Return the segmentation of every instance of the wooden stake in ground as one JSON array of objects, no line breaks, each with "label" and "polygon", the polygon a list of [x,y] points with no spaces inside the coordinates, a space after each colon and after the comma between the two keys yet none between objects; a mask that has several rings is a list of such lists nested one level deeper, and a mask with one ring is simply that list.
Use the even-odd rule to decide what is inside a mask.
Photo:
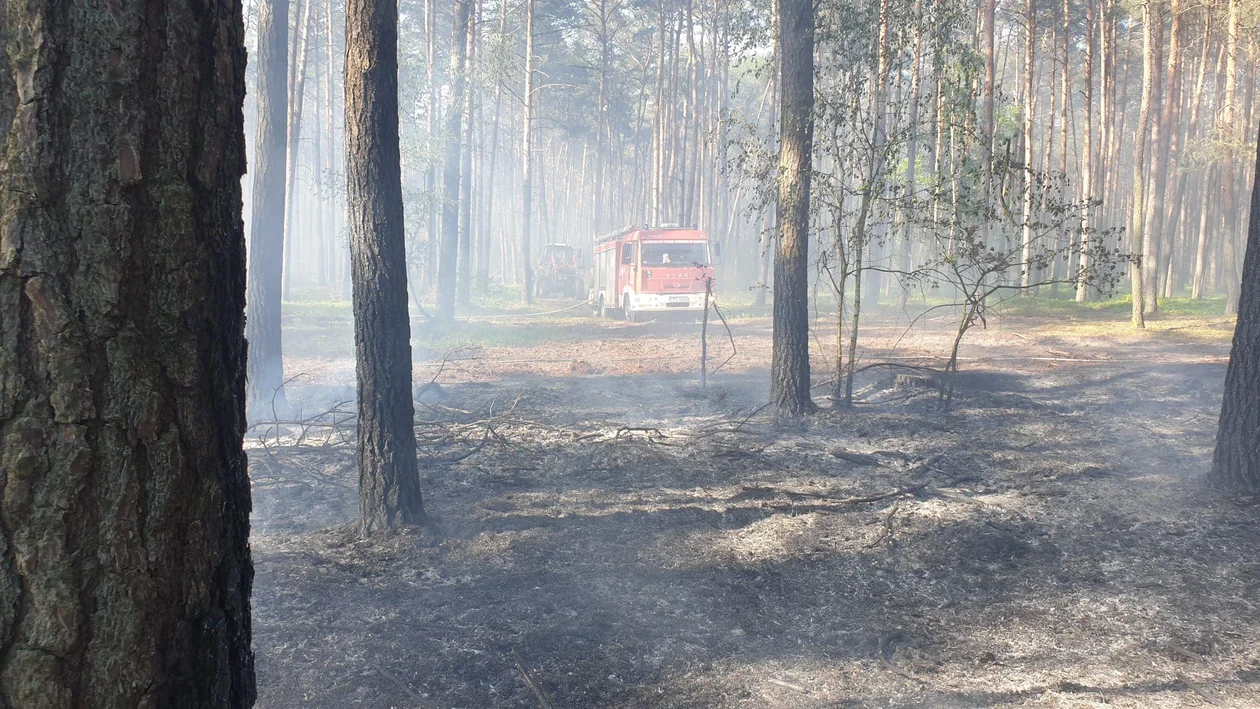
[{"label": "wooden stake in ground", "polygon": [[413,424],[414,410],[411,387],[411,355],[398,127],[397,69],[397,7],[394,0],[351,0],[347,1],[345,80],[345,139],[356,358],[360,530],[365,534],[425,521],[419,482]]},{"label": "wooden stake in ground", "polygon": [[46,2],[6,3],[0,33],[9,58],[0,63],[0,471],[0,705],[8,707],[248,707],[255,698],[249,599],[254,576],[248,547],[250,490],[242,444],[245,406],[245,265],[241,181],[244,170],[245,37],[240,2],[206,3],[187,0],[116,0],[106,4]]},{"label": "wooden stake in ground", "polygon": [[[1213,483],[1223,488],[1253,493],[1260,492],[1260,405],[1260,331],[1260,179],[1253,184],[1250,219],[1241,286],[1237,322],[1227,374],[1212,471],[1210,477]],[[1260,167],[1260,149],[1258,149],[1256,166]]]},{"label": "wooden stake in ground", "polygon": [[707,333],[708,317],[712,287],[713,277],[705,277],[704,281],[705,285],[704,309],[702,317],[701,346],[701,378],[702,388],[707,388]]},{"label": "wooden stake in ground", "polygon": [[779,55],[781,59],[782,108],[780,139],[780,180],[777,212],[779,217],[774,279],[773,338],[770,399],[780,415],[799,415],[811,411],[808,338],[808,232],[813,123],[814,12],[811,0],[779,0]]}]

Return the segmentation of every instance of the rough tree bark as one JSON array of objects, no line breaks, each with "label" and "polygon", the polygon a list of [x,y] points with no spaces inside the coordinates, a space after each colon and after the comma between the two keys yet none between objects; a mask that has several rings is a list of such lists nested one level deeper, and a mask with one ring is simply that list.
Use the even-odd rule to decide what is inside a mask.
[{"label": "rough tree bark", "polygon": [[[1220,488],[1253,493],[1260,492],[1260,410],[1260,337],[1260,179],[1253,183],[1250,218],[1242,275],[1237,320],[1230,360],[1226,374],[1224,395],[1210,480]],[[1260,169],[1260,150],[1258,148],[1257,165]]]},{"label": "rough tree bark", "polygon": [[814,408],[810,396],[810,367],[808,345],[808,255],[809,201],[813,131],[814,14],[812,0],[779,0],[779,29],[778,52],[780,59],[782,95],[780,126],[780,179],[778,201],[778,229],[775,260],[773,316],[773,340],[770,399],[780,415],[801,415]]},{"label": "rough tree bark", "polygon": [[258,33],[258,113],[253,176],[246,330],[251,351],[248,360],[248,405],[255,416],[260,407],[270,407],[274,398],[276,405],[285,409],[281,321],[281,307],[286,185],[286,156],[288,112],[287,84],[288,26],[289,0],[264,0],[259,4]]},{"label": "rough tree bark", "polygon": [[249,706],[255,696],[249,601],[253,576],[248,544],[250,495],[242,443],[245,421],[245,263],[241,186],[245,162],[243,119],[245,52],[241,4],[162,0],[116,0],[110,6],[35,0],[7,3],[0,26],[9,50],[0,63],[0,183],[0,523],[0,706],[17,707]]},{"label": "rough tree bark", "polygon": [[411,355],[398,125],[397,64],[397,6],[395,0],[348,0],[346,7],[345,104],[345,144],[356,356],[360,530],[365,534],[425,521],[419,482],[413,425],[414,413],[411,385]]}]

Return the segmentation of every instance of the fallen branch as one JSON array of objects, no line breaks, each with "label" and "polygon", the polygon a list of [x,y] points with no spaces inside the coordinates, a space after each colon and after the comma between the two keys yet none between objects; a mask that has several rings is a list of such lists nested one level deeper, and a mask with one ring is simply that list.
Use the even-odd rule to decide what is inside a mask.
[{"label": "fallen branch", "polygon": [[370,660],[364,660],[376,673],[389,680],[403,691],[420,706],[425,707],[434,706],[422,696],[416,692],[402,680]]},{"label": "fallen branch", "polygon": [[810,695],[810,691],[806,688],[802,686],[773,678],[768,678],[766,682],[802,694]]},{"label": "fallen branch", "polygon": [[522,660],[518,659],[515,663],[516,668],[529,688],[534,694],[544,709],[554,709],[555,705],[550,696],[542,685],[535,681],[524,665]]},{"label": "fallen branch", "polygon": [[833,456],[840,459],[857,465],[870,466],[874,466],[878,465],[880,461],[878,456],[870,454],[861,453],[847,450],[842,448],[838,448],[830,451]]},{"label": "fallen branch", "polygon": [[471,449],[463,453],[453,456],[441,458],[424,458],[420,461],[426,464],[453,464],[464,460],[481,451],[485,446],[493,431],[491,424],[487,421],[485,431],[479,443]]},{"label": "fallen branch", "polygon": [[1197,683],[1191,681],[1184,676],[1179,675],[1178,680],[1189,688],[1193,692],[1207,703],[1213,706],[1224,706],[1221,702],[1207,692],[1203,686]]},{"label": "fallen branch", "polygon": [[758,493],[778,493],[793,497],[800,497],[821,500],[836,504],[859,504],[875,502],[918,492],[930,485],[933,481],[929,480],[918,484],[900,487],[892,491],[868,496],[850,497],[842,498],[820,493],[793,491],[763,486],[743,486],[742,491]]}]

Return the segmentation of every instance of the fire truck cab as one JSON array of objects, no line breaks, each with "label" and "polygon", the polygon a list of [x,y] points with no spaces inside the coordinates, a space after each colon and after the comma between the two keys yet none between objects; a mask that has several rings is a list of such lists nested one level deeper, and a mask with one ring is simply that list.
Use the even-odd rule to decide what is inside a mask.
[{"label": "fire truck cab", "polygon": [[701,313],[705,306],[706,280],[714,277],[713,267],[718,261],[717,244],[710,242],[704,231],[673,226],[629,228],[598,238],[594,250],[594,282],[590,296],[596,312],[603,317],[621,316],[632,321],[648,314],[675,313]]}]

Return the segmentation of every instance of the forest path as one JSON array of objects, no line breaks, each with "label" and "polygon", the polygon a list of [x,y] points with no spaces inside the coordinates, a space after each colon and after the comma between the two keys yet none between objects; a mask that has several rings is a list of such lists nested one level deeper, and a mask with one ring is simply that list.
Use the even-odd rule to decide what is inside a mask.
[{"label": "forest path", "polygon": [[[1249,501],[1225,499],[1200,486],[1210,458],[1224,368],[1222,343],[1153,335],[1136,342],[1093,337],[1078,341],[991,331],[972,353],[987,361],[964,364],[959,400],[948,416],[936,410],[935,393],[872,370],[858,383],[864,403],[851,412],[823,412],[802,424],[777,424],[754,410],[764,401],[766,373],[746,365],[718,375],[706,391],[685,371],[562,373],[505,380],[467,367],[448,377],[440,395],[422,397],[420,435],[433,462],[421,474],[434,529],[364,543],[347,532],[356,510],[351,450],[335,444],[254,448],[255,624],[261,706],[662,706],[1260,706],[1260,611],[1253,604],[1260,581],[1260,534]],[[1074,348],[1111,361],[1083,363],[1030,358]],[[737,337],[764,338],[755,322],[737,326]],[[501,353],[482,357],[486,367],[513,367]],[[680,336],[665,326],[662,343]]]}]

